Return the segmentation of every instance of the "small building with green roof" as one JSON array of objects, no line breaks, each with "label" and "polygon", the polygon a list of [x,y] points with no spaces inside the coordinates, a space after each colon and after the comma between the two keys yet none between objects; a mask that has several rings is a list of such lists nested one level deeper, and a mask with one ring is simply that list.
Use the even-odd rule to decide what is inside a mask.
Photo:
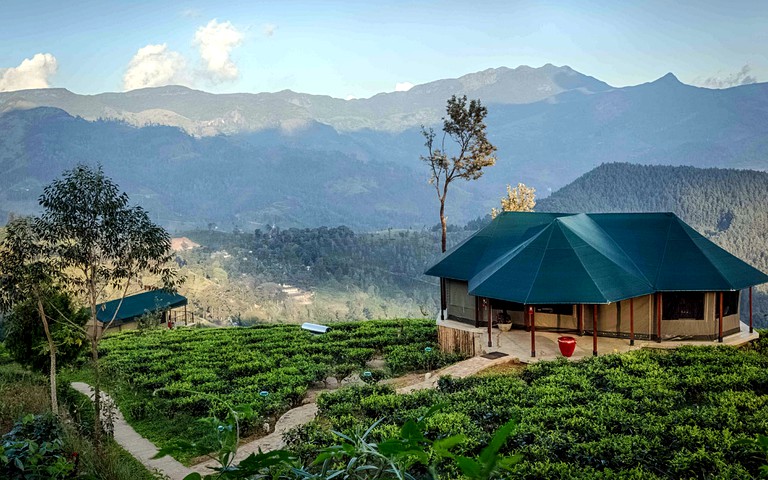
[{"label": "small building with green roof", "polygon": [[751,299],[753,286],[768,282],[768,276],[710,241],[672,213],[625,213],[569,214],[529,212],[504,212],[483,228],[446,253],[424,273],[441,279],[441,319],[488,330],[489,348],[492,344],[491,332],[498,322],[532,331],[532,355],[535,355],[535,329],[541,329],[592,335],[595,339],[593,353],[597,355],[597,336],[604,336],[649,340],[718,340],[741,331],[740,292],[748,288],[749,300],[748,329],[752,331]]},{"label": "small building with green roof", "polygon": [[[187,321],[187,298],[177,293],[165,291],[159,288],[127,296],[121,299],[116,299],[97,305],[97,318],[100,328],[108,328],[112,331],[118,331],[136,329],[140,318],[146,315],[157,315],[159,323],[171,326],[180,318],[186,325]],[[175,314],[174,310],[183,308],[182,316]]]}]

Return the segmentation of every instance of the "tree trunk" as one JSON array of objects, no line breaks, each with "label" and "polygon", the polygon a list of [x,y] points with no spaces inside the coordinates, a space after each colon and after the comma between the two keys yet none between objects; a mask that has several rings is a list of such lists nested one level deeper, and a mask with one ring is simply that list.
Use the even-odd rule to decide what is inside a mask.
[{"label": "tree trunk", "polygon": [[98,451],[100,451],[102,444],[102,436],[103,428],[101,416],[101,397],[100,399],[101,388],[98,350],[99,336],[99,324],[96,311],[96,296],[93,284],[89,285],[91,306],[91,332],[90,337],[91,351],[94,373],[94,406],[95,410],[94,415],[94,442]]},{"label": "tree trunk", "polygon": [[[97,342],[94,330],[94,336],[91,340],[91,349],[94,372],[94,383],[93,387],[94,391],[94,406],[95,410],[94,415],[94,442],[97,448],[100,449],[103,442],[101,442],[103,429],[101,417],[100,378],[100,373],[98,357],[98,342]],[[97,328],[94,324],[94,329]]]},{"label": "tree trunk", "polygon": [[44,329],[49,348],[50,366],[50,372],[49,376],[50,384],[51,408],[54,415],[58,415],[59,413],[57,395],[56,358],[56,348],[50,332],[49,326],[41,298],[38,295],[37,302],[37,307]]},{"label": "tree trunk", "polygon": [[444,253],[447,249],[447,220],[445,216],[445,198],[441,199],[440,212],[441,227],[442,231],[441,250]]}]

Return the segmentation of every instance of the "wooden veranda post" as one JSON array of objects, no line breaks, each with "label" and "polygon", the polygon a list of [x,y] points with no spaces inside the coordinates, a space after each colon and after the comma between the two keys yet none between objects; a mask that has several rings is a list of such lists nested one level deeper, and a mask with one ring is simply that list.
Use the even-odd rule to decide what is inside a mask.
[{"label": "wooden veranda post", "polygon": [[723,342],[723,301],[724,297],[723,292],[720,292],[719,301],[719,314],[718,337],[718,342],[721,343]]},{"label": "wooden veranda post", "polygon": [[630,346],[634,346],[634,315],[633,298],[630,298]]},{"label": "wooden veranda post", "polygon": [[479,297],[475,296],[474,299],[475,321],[475,328],[479,328],[480,316],[480,304]]},{"label": "wooden veranda post", "polygon": [[752,305],[752,287],[749,287],[749,333],[752,334],[753,332],[753,317],[752,310],[753,312]]},{"label": "wooden veranda post", "polygon": [[535,312],[533,306],[528,306],[528,312],[530,316],[531,334],[531,357],[536,357],[535,338]]},{"label": "wooden veranda post", "polygon": [[440,280],[440,320],[445,320],[445,314],[444,314],[446,307],[446,284],[445,279],[441,277]]},{"label": "wooden veranda post", "polygon": [[493,346],[492,341],[492,310],[491,306],[490,299],[486,299],[486,302],[488,310],[488,347],[492,347]]},{"label": "wooden veranda post", "polygon": [[598,356],[597,337],[597,330],[598,312],[597,314],[598,309],[598,305],[594,304],[593,307],[593,356]]},{"label": "wooden veranda post", "polygon": [[657,303],[657,343],[661,343],[662,339],[662,333],[661,329],[662,321],[661,323],[662,317],[662,292],[658,292],[656,297]]},{"label": "wooden veranda post", "polygon": [[580,304],[576,307],[578,307],[577,312],[577,323],[578,335],[582,337],[584,329],[583,327],[584,309],[584,304]]}]

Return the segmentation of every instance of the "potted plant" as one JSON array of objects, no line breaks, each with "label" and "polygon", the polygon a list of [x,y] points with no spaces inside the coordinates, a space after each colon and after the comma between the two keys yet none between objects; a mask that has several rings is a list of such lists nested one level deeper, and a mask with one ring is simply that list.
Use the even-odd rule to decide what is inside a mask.
[{"label": "potted plant", "polygon": [[503,332],[507,332],[511,330],[512,324],[511,318],[509,314],[505,311],[497,313],[497,325],[499,329]]}]

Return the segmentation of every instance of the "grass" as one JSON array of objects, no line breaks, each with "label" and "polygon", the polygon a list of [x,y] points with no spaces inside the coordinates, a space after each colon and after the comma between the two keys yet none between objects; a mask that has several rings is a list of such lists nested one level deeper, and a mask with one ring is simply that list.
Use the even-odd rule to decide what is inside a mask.
[{"label": "grass", "polygon": [[[94,409],[91,401],[70,387],[60,377],[58,390],[64,424],[64,433],[62,440],[66,451],[79,453],[78,475],[99,480],[149,480],[159,478],[156,474],[147,470],[142,464],[112,440],[107,441],[100,451],[96,449],[90,437]],[[50,395],[48,379],[45,375],[30,371],[12,361],[0,342],[0,435],[8,432],[17,420],[27,414],[42,414],[50,411]]]},{"label": "grass", "polygon": [[50,411],[50,396],[47,376],[32,372],[13,362],[1,342],[0,344],[0,432],[4,433],[10,430],[16,420],[28,413],[39,414]]}]

